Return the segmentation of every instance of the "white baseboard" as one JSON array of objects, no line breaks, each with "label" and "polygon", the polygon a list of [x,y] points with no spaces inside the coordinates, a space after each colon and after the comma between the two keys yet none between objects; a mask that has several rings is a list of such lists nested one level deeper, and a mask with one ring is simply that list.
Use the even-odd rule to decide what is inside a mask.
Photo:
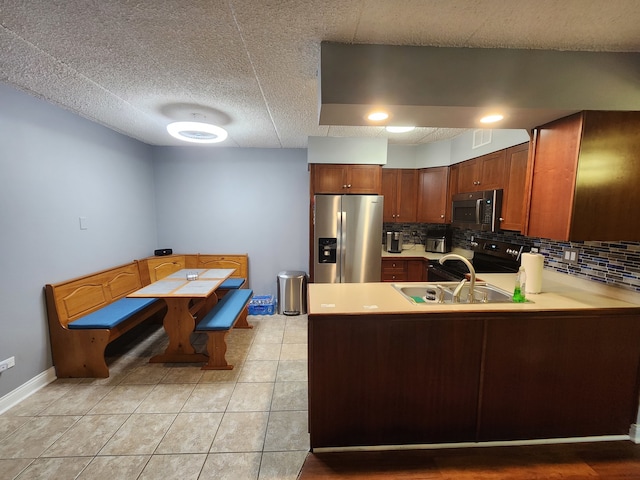
[{"label": "white baseboard", "polygon": [[6,411],[50,383],[56,380],[55,368],[51,367],[14,390],[0,398],[0,415]]},{"label": "white baseboard", "polygon": [[632,424],[630,428],[630,430],[629,437],[630,435],[630,440],[636,444],[640,444],[640,425],[638,424]]},{"label": "white baseboard", "polygon": [[616,441],[634,440],[628,435],[608,435],[606,436],[574,437],[564,438],[535,439],[525,440],[499,441],[472,442],[429,444],[392,445],[370,446],[338,447],[325,447],[312,449],[314,453],[333,452],[374,451],[401,450],[436,449],[469,448],[495,447],[524,446],[575,443]]}]

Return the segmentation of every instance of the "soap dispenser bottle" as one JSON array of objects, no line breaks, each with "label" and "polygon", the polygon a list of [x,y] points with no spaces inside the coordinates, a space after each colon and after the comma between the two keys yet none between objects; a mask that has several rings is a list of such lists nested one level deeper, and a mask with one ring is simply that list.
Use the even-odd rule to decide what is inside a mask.
[{"label": "soap dispenser bottle", "polygon": [[522,303],[526,301],[525,296],[525,291],[526,275],[524,267],[521,266],[517,274],[513,296],[512,298],[514,302],[518,303]]}]

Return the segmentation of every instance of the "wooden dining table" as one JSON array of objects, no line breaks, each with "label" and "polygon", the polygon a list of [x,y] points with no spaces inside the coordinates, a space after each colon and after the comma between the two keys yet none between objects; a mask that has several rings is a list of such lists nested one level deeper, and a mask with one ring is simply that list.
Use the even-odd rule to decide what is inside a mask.
[{"label": "wooden dining table", "polygon": [[[167,312],[163,321],[163,327],[169,338],[169,343],[164,353],[151,357],[150,363],[193,363],[208,362],[207,354],[197,353],[191,342],[190,337],[194,330],[196,322],[193,312],[203,306],[208,309],[217,303],[216,290],[236,269],[181,269],[128,295],[128,297],[143,298],[163,298],[167,305]],[[198,308],[192,306],[194,300]]]}]

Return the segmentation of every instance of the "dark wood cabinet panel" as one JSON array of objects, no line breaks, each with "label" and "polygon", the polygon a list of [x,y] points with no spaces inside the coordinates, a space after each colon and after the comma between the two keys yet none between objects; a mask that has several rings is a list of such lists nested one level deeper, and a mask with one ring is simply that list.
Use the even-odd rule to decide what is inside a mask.
[{"label": "dark wood cabinet panel", "polygon": [[505,181],[505,175],[506,153],[504,149],[499,151],[481,156],[458,164],[458,181],[457,192],[462,193],[503,188]]},{"label": "dark wood cabinet panel", "polygon": [[421,259],[406,259],[386,258],[382,260],[382,281],[395,282],[411,282],[426,281],[426,269],[428,262]]},{"label": "dark wood cabinet panel", "polygon": [[382,167],[378,165],[349,165],[347,172],[349,191],[350,194],[381,194],[381,181]]},{"label": "dark wood cabinet panel", "polygon": [[313,166],[315,193],[344,193],[345,187],[347,183],[346,170],[343,165],[322,164],[318,164]]},{"label": "dark wood cabinet panel", "polygon": [[481,171],[480,177],[479,190],[487,190],[503,188],[505,184],[506,162],[506,151],[505,149],[480,157]]},{"label": "dark wood cabinet panel", "polygon": [[447,208],[449,187],[449,167],[436,167],[434,168],[421,169],[419,172],[419,190],[417,212],[417,221],[425,223],[445,223],[448,221],[447,214]]},{"label": "dark wood cabinet panel", "polygon": [[395,222],[397,207],[397,196],[396,192],[397,186],[397,175],[395,169],[382,169],[382,195],[384,196],[383,217],[383,222]]},{"label": "dark wood cabinet panel", "polygon": [[442,317],[431,319],[401,316],[390,318],[338,316],[329,318],[309,318],[309,424],[312,447],[412,444],[452,441],[472,441],[475,437],[477,414],[477,394],[482,343],[482,323],[473,319],[453,320]]},{"label": "dark wood cabinet panel", "polygon": [[422,260],[407,260],[407,273],[408,281],[413,282],[423,281],[427,281],[427,269],[428,261]]},{"label": "dark wood cabinet panel", "polygon": [[529,153],[529,142],[506,149],[506,182],[503,194],[502,214],[501,229],[508,230],[522,231],[524,226],[526,191],[526,178]]},{"label": "dark wood cabinet panel", "polygon": [[382,191],[385,198],[383,220],[386,222],[398,222],[411,223],[416,222],[417,194],[418,190],[418,171],[414,169],[382,169]]},{"label": "dark wood cabinet panel", "polygon": [[637,185],[640,174],[640,112],[585,111],[550,123],[534,130],[534,149],[530,191],[527,235],[566,241],[611,240],[640,241],[640,190]]},{"label": "dark wood cabinet panel", "polygon": [[635,419],[637,408],[638,345],[640,341],[640,324],[637,315],[611,314],[605,316],[586,312],[578,317],[553,316],[511,319],[491,319],[487,321],[486,345],[479,436],[479,441],[542,438],[555,438],[597,435],[626,435]]},{"label": "dark wood cabinet panel", "polygon": [[311,169],[312,193],[325,194],[381,194],[381,166],[377,165],[354,165],[332,164],[312,164]]},{"label": "dark wood cabinet panel", "polygon": [[530,199],[528,226],[527,235],[532,236],[564,240],[568,240],[573,204],[574,191],[578,157],[580,133],[582,128],[582,117],[580,114],[564,118],[535,130],[535,149]]},{"label": "dark wood cabinet panel", "polygon": [[454,313],[343,315],[309,315],[309,424],[312,448],[328,447],[559,438],[605,435],[626,435],[635,419],[638,405],[640,360],[640,309],[575,310],[559,312],[477,312],[463,315]]},{"label": "dark wood cabinet panel", "polygon": [[394,281],[399,282],[404,281],[408,281],[408,269],[406,260],[390,259],[383,259],[381,268],[382,274],[382,281]]}]

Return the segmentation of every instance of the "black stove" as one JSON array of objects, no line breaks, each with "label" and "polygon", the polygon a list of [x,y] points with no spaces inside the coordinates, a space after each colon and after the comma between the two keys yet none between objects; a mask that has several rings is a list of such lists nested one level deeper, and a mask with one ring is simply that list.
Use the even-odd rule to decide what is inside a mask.
[{"label": "black stove", "polygon": [[[470,244],[474,255],[472,261],[476,273],[514,273],[518,271],[522,253],[530,251],[530,247],[513,243],[482,239],[472,237]],[[469,271],[465,263],[460,260],[448,260],[442,265],[436,262],[432,263],[428,271],[428,281],[458,281],[464,278]]]}]

